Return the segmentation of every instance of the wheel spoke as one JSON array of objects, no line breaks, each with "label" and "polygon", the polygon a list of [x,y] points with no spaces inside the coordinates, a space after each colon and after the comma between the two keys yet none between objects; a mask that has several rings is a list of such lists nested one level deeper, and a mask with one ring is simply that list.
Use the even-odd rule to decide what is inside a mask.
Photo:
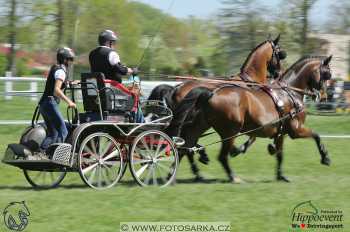
[{"label": "wheel spoke", "polygon": [[143,166],[136,172],[136,175],[138,178],[142,175],[149,165],[150,164],[147,164]]},{"label": "wheel spoke", "polygon": [[175,157],[173,156],[168,156],[166,157],[162,157],[157,159],[157,161],[166,162],[174,162],[175,161]]},{"label": "wheel spoke", "polygon": [[39,171],[37,175],[36,173],[36,176],[32,179],[35,181],[39,179],[37,178],[40,178],[42,176],[43,172]]},{"label": "wheel spoke", "polygon": [[156,167],[154,164],[152,167],[153,181],[153,185],[158,185],[156,174]]},{"label": "wheel spoke", "polygon": [[106,184],[106,185],[110,185],[112,183],[107,176],[109,175],[107,175],[108,169],[101,167],[100,166],[101,170],[102,178],[103,178]]},{"label": "wheel spoke", "polygon": [[82,162],[87,163],[92,163],[97,161],[97,160],[93,158],[89,158],[83,157],[82,160]]},{"label": "wheel spoke", "polygon": [[148,155],[150,154],[150,149],[147,143],[144,139],[143,137],[141,140],[141,141],[143,145],[146,149],[147,156]]},{"label": "wheel spoke", "polygon": [[55,179],[54,176],[54,173],[52,172],[50,172],[50,178],[52,183]]},{"label": "wheel spoke", "polygon": [[89,166],[82,170],[83,174],[85,174],[90,171],[92,170],[97,166],[98,166],[99,163],[94,163],[96,164],[93,164]]},{"label": "wheel spoke", "polygon": [[94,136],[90,141],[91,146],[93,153],[93,154],[97,155],[96,147],[95,138]]},{"label": "wheel spoke", "polygon": [[[166,183],[167,181],[167,179],[163,176],[164,172],[160,170],[162,169],[157,167],[159,167],[158,163],[156,166],[156,171],[158,172],[159,176],[163,183]],[[168,175],[168,173],[165,174]]]},{"label": "wheel spoke", "polygon": [[104,164],[109,165],[115,166],[116,165],[120,163],[120,161],[104,161]]},{"label": "wheel spoke", "polygon": [[160,163],[157,163],[158,166],[165,171],[169,173],[168,174],[172,173],[173,168],[166,166]]},{"label": "wheel spoke", "polygon": [[111,142],[113,141],[109,141],[101,155],[102,156],[104,156],[109,150],[110,149],[112,148],[113,150],[114,143]]},{"label": "wheel spoke", "polygon": [[145,179],[145,183],[148,185],[150,180],[152,176],[152,169],[151,171],[152,168],[153,167],[149,168],[148,173]]},{"label": "wheel spoke", "polygon": [[163,152],[167,149],[167,146],[166,146],[159,152],[158,153],[156,157],[157,159],[162,156]]},{"label": "wheel spoke", "polygon": [[157,158],[159,154],[160,150],[160,149],[163,144],[162,144],[164,140],[163,136],[158,142],[158,144],[154,157],[156,157]]},{"label": "wheel spoke", "polygon": [[83,149],[83,151],[84,151],[92,156],[96,157],[94,158],[97,159],[98,158],[97,154],[92,151],[88,146],[88,144],[86,144]]},{"label": "wheel spoke", "polygon": [[104,156],[103,161],[106,161],[112,158],[117,157],[118,157],[119,151],[117,148],[116,150],[111,153],[105,157]]},{"label": "wheel spoke", "polygon": [[46,179],[47,173],[45,172],[43,172],[43,185],[45,185],[46,181]]},{"label": "wheel spoke", "polygon": [[133,164],[138,164],[149,163],[153,161],[151,160],[150,160],[146,159],[148,160],[144,159],[142,160],[133,160]]},{"label": "wheel spoke", "polygon": [[102,177],[101,173],[102,175],[101,171],[101,167],[99,164],[97,167],[98,171],[96,172],[98,173],[97,178],[97,186],[100,187],[102,186],[101,175]]},{"label": "wheel spoke", "polygon": [[94,168],[93,171],[88,179],[88,180],[89,183],[93,183],[94,179],[95,179],[96,171],[98,169]]}]

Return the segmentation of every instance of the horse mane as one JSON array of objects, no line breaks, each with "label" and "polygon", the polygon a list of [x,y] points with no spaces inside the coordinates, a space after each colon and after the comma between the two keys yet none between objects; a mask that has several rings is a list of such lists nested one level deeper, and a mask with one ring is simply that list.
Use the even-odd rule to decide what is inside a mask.
[{"label": "horse mane", "polygon": [[281,77],[282,80],[288,78],[295,70],[299,70],[304,64],[304,63],[315,60],[323,60],[327,58],[326,56],[314,55],[306,55],[300,58],[284,72]]},{"label": "horse mane", "polygon": [[252,50],[249,54],[242,66],[241,65],[240,71],[243,72],[243,70],[246,66],[250,59],[253,53],[262,46],[266,44],[266,43],[270,41],[268,40],[265,41],[256,46],[255,49]]}]

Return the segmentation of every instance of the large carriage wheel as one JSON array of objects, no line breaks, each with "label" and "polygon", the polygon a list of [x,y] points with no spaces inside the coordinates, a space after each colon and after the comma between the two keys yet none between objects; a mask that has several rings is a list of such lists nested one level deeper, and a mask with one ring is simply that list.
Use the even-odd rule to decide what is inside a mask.
[{"label": "large carriage wheel", "polygon": [[63,180],[66,174],[66,172],[53,172],[39,171],[35,171],[23,170],[24,175],[26,179],[30,184],[33,187],[39,189],[46,189],[55,188],[59,186],[59,185]]},{"label": "large carriage wheel", "polygon": [[130,152],[130,169],[133,176],[139,185],[144,186],[155,185],[164,187],[168,185],[174,180],[178,164],[178,154],[173,142],[166,134],[160,131],[152,130],[150,131],[146,131],[137,136]]},{"label": "large carriage wheel", "polygon": [[94,133],[85,138],[82,143],[80,149],[78,158],[79,170],[80,175],[84,182],[92,188],[101,190],[109,188],[114,186],[121,179],[123,172],[124,163],[119,145],[111,135],[104,133]]}]

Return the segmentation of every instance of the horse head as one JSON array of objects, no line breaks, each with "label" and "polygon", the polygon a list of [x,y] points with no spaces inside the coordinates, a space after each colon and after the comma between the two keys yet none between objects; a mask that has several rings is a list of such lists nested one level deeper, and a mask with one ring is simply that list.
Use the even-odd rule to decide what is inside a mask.
[{"label": "horse head", "polygon": [[320,96],[320,100],[327,98],[327,81],[331,79],[332,76],[330,67],[329,65],[332,58],[332,54],[331,56],[325,58],[321,60],[318,64],[314,66],[313,71],[311,76],[310,74],[309,89],[310,89],[314,92],[318,92]]},{"label": "horse head", "polygon": [[268,40],[271,46],[272,50],[271,56],[267,66],[269,72],[272,78],[276,79],[277,78],[281,75],[282,68],[281,65],[281,60],[283,60],[287,57],[287,53],[283,50],[281,48],[279,43],[280,39],[280,33],[275,40]]},{"label": "horse head", "polygon": [[320,91],[324,93],[326,92],[326,85],[327,81],[331,79],[332,76],[330,66],[329,66],[332,56],[327,57],[323,56],[305,56],[293,64],[283,75],[283,79],[291,86],[306,90],[309,90],[313,92],[315,96],[320,96]]},{"label": "horse head", "polygon": [[274,78],[279,77],[281,72],[281,60],[285,59],[287,55],[285,51],[281,49],[279,44],[280,38],[279,34],[275,40],[269,39],[258,45],[249,55],[244,63],[241,68],[241,73],[245,73],[249,75],[255,81],[261,83],[267,83],[267,77],[268,73]]}]

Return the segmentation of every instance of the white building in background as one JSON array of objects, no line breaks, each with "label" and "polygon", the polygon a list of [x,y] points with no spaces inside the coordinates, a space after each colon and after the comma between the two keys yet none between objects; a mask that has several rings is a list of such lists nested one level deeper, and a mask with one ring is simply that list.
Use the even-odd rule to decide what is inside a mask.
[{"label": "white building in background", "polygon": [[331,62],[331,68],[334,78],[340,78],[349,81],[349,74],[350,66],[349,68],[350,58],[350,35],[326,34],[309,34],[308,37],[312,38],[321,39],[321,50],[326,52],[328,55],[332,54],[333,58]]}]

